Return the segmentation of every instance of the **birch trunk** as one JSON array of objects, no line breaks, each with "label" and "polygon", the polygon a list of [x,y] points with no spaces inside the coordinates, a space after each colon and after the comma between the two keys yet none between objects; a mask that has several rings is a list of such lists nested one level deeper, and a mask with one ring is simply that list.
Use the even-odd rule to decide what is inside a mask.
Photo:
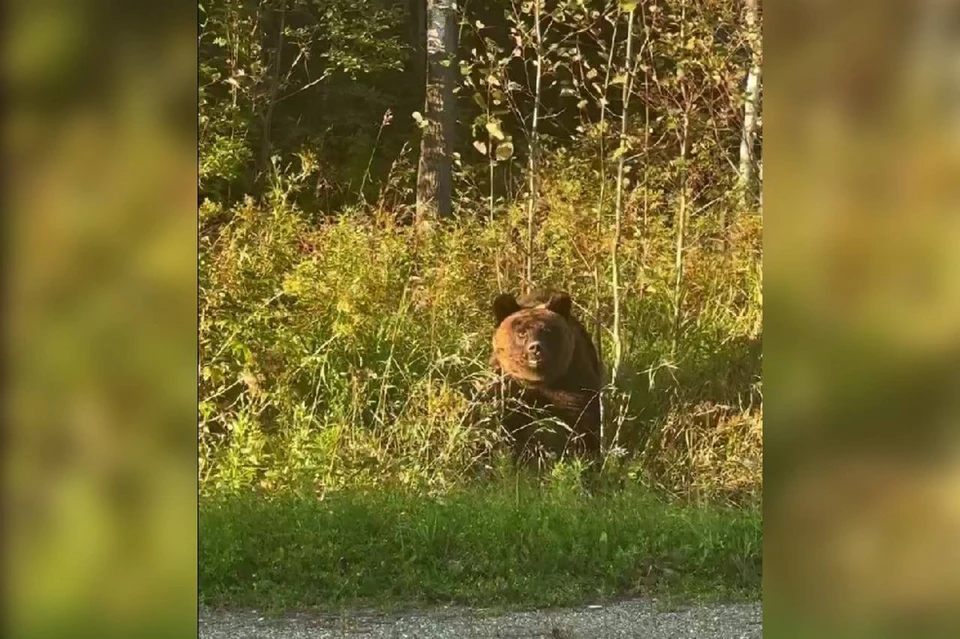
[{"label": "birch trunk", "polygon": [[541,17],[540,12],[542,0],[534,0],[534,8],[536,59],[535,91],[530,136],[529,167],[528,165],[529,179],[528,218],[527,241],[526,282],[529,291],[533,289],[533,252],[534,218],[536,210],[537,195],[538,143],[539,110],[541,94],[542,65],[543,61],[542,49]]},{"label": "birch trunk", "polygon": [[628,23],[626,39],[626,56],[624,67],[627,76],[623,81],[621,124],[619,140],[614,227],[614,236],[611,248],[612,289],[613,302],[613,345],[614,349],[611,382],[617,384],[622,358],[622,344],[621,327],[619,250],[622,232],[623,199],[624,195],[623,191],[625,170],[625,159],[627,155],[627,139],[630,90],[631,86],[634,9],[628,12]]},{"label": "birch trunk", "polygon": [[745,90],[744,118],[740,149],[739,176],[739,188],[742,208],[746,209],[755,201],[752,195],[753,188],[754,154],[755,139],[759,112],[759,93],[761,78],[760,56],[758,49],[760,40],[757,28],[758,0],[746,0],[745,20],[751,40],[752,54],[751,66],[747,74]]}]

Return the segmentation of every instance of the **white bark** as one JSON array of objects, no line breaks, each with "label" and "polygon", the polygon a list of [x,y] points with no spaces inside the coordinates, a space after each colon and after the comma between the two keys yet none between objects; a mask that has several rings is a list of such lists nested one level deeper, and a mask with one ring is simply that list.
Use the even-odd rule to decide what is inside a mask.
[{"label": "white bark", "polygon": [[628,15],[625,68],[628,77],[624,80],[622,92],[622,102],[621,125],[618,153],[619,153],[615,205],[615,226],[611,252],[613,307],[613,344],[614,348],[612,378],[612,383],[617,384],[622,358],[619,267],[619,248],[622,230],[623,193],[628,124],[630,88],[632,84],[630,76],[632,72],[632,56],[634,12],[632,8]]},{"label": "white bark", "polygon": [[682,120],[680,156],[681,164],[681,190],[679,195],[678,208],[676,217],[675,272],[674,295],[675,304],[674,311],[674,321],[671,353],[675,355],[679,344],[683,286],[683,257],[685,248],[684,241],[687,213],[688,193],[687,172],[686,165],[688,149],[689,129],[689,113],[684,112]]},{"label": "white bark", "polygon": [[538,129],[543,57],[542,56],[542,41],[540,9],[542,0],[534,0],[534,7],[536,60],[535,92],[532,116],[529,157],[529,180],[528,225],[526,275],[527,285],[532,291],[533,285],[533,247],[534,217],[536,209],[537,194],[538,146]]},{"label": "white bark", "polygon": [[753,150],[755,145],[756,133],[759,114],[759,97],[761,77],[760,55],[758,49],[760,40],[757,25],[758,0],[746,0],[746,8],[745,17],[753,48],[751,65],[747,74],[745,90],[744,119],[741,138],[739,172],[739,186],[741,197],[741,205],[745,208],[752,204],[753,174],[755,162]]}]

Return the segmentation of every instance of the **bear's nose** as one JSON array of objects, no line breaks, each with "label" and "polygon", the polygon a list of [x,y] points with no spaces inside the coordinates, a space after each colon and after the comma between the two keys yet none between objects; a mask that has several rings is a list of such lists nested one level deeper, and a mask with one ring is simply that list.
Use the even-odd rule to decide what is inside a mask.
[{"label": "bear's nose", "polygon": [[527,349],[528,353],[536,355],[540,354],[542,349],[539,341],[532,341],[527,344]]}]

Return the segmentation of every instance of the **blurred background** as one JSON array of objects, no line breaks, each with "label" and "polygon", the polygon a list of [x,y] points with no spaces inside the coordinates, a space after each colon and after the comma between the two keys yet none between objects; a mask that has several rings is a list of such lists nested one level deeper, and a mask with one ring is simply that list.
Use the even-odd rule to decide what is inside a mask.
[{"label": "blurred background", "polygon": [[912,2],[798,2],[766,7],[765,202],[765,383],[766,387],[764,629],[771,636],[930,636],[956,629],[960,597],[960,271],[960,3],[944,0]]},{"label": "blurred background", "polygon": [[10,422],[6,554],[9,636],[196,636],[196,224],[196,4],[185,2],[52,1],[12,3],[2,58],[9,100],[5,125],[8,217],[6,347],[9,369],[6,405]]},{"label": "blurred background", "polygon": [[[960,78],[960,3],[947,0],[800,1],[764,7],[765,301],[765,630],[769,636],[942,636],[956,627],[960,600]],[[197,336],[197,5],[179,2],[110,3],[85,1],[20,2],[11,7],[3,58],[9,94],[6,128],[8,223],[7,340],[9,422],[7,588],[11,636],[196,636]]]}]

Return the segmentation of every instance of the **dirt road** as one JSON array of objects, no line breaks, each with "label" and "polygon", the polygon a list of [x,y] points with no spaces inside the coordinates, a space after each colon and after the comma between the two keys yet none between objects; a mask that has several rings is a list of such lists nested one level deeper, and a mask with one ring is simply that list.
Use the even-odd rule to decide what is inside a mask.
[{"label": "dirt road", "polygon": [[242,612],[201,610],[199,639],[402,639],[623,639],[627,638],[648,639],[756,639],[762,637],[761,604],[703,605],[677,609],[663,606],[651,601],[626,601],[599,607],[594,606],[534,612],[493,613],[480,610],[449,607],[394,614],[355,612],[335,614],[292,614],[277,618],[265,617],[254,611]]}]

